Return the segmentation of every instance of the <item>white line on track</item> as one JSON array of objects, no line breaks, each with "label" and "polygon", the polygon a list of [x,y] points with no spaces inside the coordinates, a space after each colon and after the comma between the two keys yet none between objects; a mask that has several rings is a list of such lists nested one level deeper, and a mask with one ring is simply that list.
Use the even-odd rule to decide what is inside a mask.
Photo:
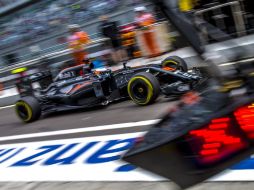
[{"label": "white line on track", "polygon": [[130,128],[140,126],[146,126],[155,124],[161,120],[147,120],[145,121],[133,122],[127,123],[115,124],[99,126],[94,127],[90,127],[74,129],[63,130],[57,131],[45,132],[39,133],[35,133],[19,135],[10,136],[0,137],[0,141],[16,140],[21,139],[25,139],[41,137],[54,136],[61,135],[72,134],[81,133],[98,131],[109,130],[125,128]]},{"label": "white line on track", "polygon": [[10,105],[8,106],[0,107],[0,110],[10,108],[14,107],[16,105]]}]

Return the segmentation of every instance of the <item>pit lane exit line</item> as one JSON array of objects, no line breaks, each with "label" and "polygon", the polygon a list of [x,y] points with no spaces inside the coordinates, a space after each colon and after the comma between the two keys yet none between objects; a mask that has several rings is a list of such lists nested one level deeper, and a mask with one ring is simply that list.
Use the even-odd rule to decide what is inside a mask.
[{"label": "pit lane exit line", "polygon": [[130,128],[140,126],[146,126],[155,124],[161,120],[158,119],[156,120],[150,120],[135,122],[124,123],[118,124],[105,125],[99,126],[82,128],[74,129],[63,130],[57,131],[45,132],[39,133],[35,133],[19,135],[10,136],[0,137],[0,141],[5,141],[22,139],[26,139],[40,137],[53,136],[69,134],[81,133],[99,131],[110,130],[115,129]]}]

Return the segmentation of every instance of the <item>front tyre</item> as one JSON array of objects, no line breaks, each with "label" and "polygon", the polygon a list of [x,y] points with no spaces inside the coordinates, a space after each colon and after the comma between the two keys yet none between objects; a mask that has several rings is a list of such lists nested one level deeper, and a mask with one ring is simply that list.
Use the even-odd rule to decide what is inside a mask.
[{"label": "front tyre", "polygon": [[17,102],[16,101],[15,107],[16,113],[19,118],[24,122],[26,123],[30,123],[39,119],[41,115],[41,108],[39,103],[37,99],[31,96],[28,96],[23,98]]},{"label": "front tyre", "polygon": [[134,75],[130,80],[127,88],[128,89],[128,93],[130,97],[136,104],[141,105],[148,105],[152,103],[158,98],[160,91],[160,85],[156,77],[150,73],[144,72]]},{"label": "front tyre", "polygon": [[174,71],[179,70],[185,72],[189,71],[188,70],[188,68],[187,64],[184,59],[181,58],[177,56],[171,56],[167,57],[167,58],[163,60],[161,64],[163,69],[165,70]]}]

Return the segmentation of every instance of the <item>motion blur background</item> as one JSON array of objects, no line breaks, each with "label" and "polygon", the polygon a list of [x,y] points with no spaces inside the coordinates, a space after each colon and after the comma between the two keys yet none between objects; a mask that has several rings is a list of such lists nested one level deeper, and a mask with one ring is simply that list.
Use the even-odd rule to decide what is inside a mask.
[{"label": "motion blur background", "polygon": [[[128,25],[134,22],[135,13],[134,10],[136,6],[146,6],[149,12],[153,13],[158,21],[163,21],[163,15],[154,8],[150,1],[140,0],[130,0],[126,1],[122,0],[0,0],[0,67],[1,73],[0,78],[0,82],[5,82],[10,74],[9,70],[5,69],[21,63],[30,62],[34,59],[51,53],[65,51],[68,47],[67,41],[68,31],[67,26],[70,24],[79,24],[82,30],[86,31],[92,39],[98,39],[103,38],[98,29],[100,25],[99,17],[106,14],[110,16],[110,20],[117,21],[119,25]],[[253,0],[188,0],[196,5],[190,9],[198,16],[219,28],[233,37],[239,37],[254,33],[254,4]],[[169,51],[188,46],[168,22],[168,30],[166,30],[170,39],[167,43],[171,43],[171,48],[167,49]],[[48,62],[52,64],[65,61],[68,58],[64,57],[63,59],[51,60]],[[207,43],[215,42],[208,37],[203,36]],[[185,0],[181,0],[178,2],[184,2]],[[37,60],[37,62],[42,62],[42,60]]]},{"label": "motion blur background", "polygon": [[121,20],[121,24],[133,21],[133,17],[127,16],[133,8],[136,5],[142,1],[140,0],[124,1],[120,0],[52,0],[34,1],[30,1],[32,4],[24,8],[19,8],[20,4],[29,2],[29,1],[15,0],[0,0],[0,12],[7,12],[8,9],[12,10],[10,13],[0,19],[0,55],[1,53],[0,68],[18,61],[22,61],[22,57],[27,54],[29,54],[29,47],[36,45],[43,49],[59,45],[65,42],[65,40],[67,29],[67,25],[73,23],[79,24],[90,34],[92,38],[98,37],[97,28],[99,20],[98,16],[109,13],[118,20]]},{"label": "motion blur background", "polygon": [[[115,20],[120,21],[120,24],[125,24],[133,21],[134,14],[132,9],[139,4],[146,5],[152,9],[149,5],[149,1],[135,0],[123,1],[125,0],[40,0],[0,0],[0,15],[3,15],[0,19],[0,67],[3,67],[25,59],[29,59],[30,47],[35,45],[40,47],[40,49],[44,50],[50,47],[58,48],[59,46],[65,42],[67,24],[74,23],[80,24],[82,28],[90,34],[92,38],[98,37],[97,31],[98,21],[99,23],[98,16],[105,14],[110,14]],[[230,6],[223,9],[217,9],[212,12],[207,13],[204,17],[212,23],[217,23],[223,30],[227,29],[229,33],[234,33],[234,24],[232,24]],[[252,32],[254,27],[253,4],[252,0],[238,0],[241,4],[241,13],[245,22],[246,30]],[[226,0],[220,1],[213,0],[200,1],[196,9],[200,9],[213,6],[217,4],[226,3]]]},{"label": "motion blur background", "polygon": [[[0,107],[12,105],[20,98],[15,83],[21,83],[19,79],[24,77],[12,71],[23,69],[28,70],[27,75],[33,74],[44,69],[50,69],[52,74],[56,75],[59,71],[57,67],[67,63],[72,59],[71,53],[68,49],[68,44],[67,39],[69,35],[68,29],[68,25],[79,24],[82,30],[88,33],[92,40],[97,42],[89,48],[88,54],[92,54],[96,57],[105,53],[104,50],[111,49],[111,47],[105,47],[105,42],[99,28],[101,24],[99,17],[103,15],[108,15],[111,21],[117,21],[124,35],[129,39],[130,37],[139,38],[138,34],[138,30],[133,23],[135,20],[135,8],[139,6],[145,6],[148,12],[153,14],[157,21],[157,36],[165,36],[165,40],[156,41],[160,46],[162,41],[168,46],[161,54],[173,55],[178,55],[184,58],[191,56],[188,45],[170,23],[166,21],[161,13],[147,0],[0,0]],[[160,103],[156,104],[148,109],[143,107],[139,108],[133,107],[131,103],[116,104],[114,108],[101,112],[96,110],[89,113],[84,117],[83,113],[78,114],[74,113],[71,117],[65,115],[56,119],[51,118],[35,125],[28,127],[23,127],[14,119],[14,114],[12,108],[6,108],[2,109],[1,122],[2,135],[11,134],[21,134],[34,131],[45,131],[69,129],[74,127],[72,122],[75,121],[75,128],[91,125],[98,126],[108,124],[154,119],[166,111],[165,101],[163,98]],[[203,19],[228,34],[233,38],[238,38],[242,45],[254,48],[254,0],[179,0],[179,2],[192,2],[192,6],[180,7],[188,16],[189,12]],[[153,59],[147,59],[145,54],[141,54],[131,57],[130,66],[139,66],[131,63],[135,62],[144,64],[151,63]],[[204,32],[199,36],[203,39],[202,43],[214,45],[216,41],[212,39]],[[200,64],[195,57],[194,61],[196,65],[188,64],[190,68]],[[244,187],[248,183],[243,183],[233,188]],[[183,49],[189,49],[178,54],[176,50]],[[244,189],[253,189],[252,183]],[[229,188],[228,184],[224,188],[222,183],[221,189],[225,189]],[[142,44],[136,46],[142,51]],[[211,189],[219,189],[212,184]],[[162,57],[158,57],[157,62],[161,60]],[[122,63],[116,66],[122,67]],[[121,117],[115,117],[118,113]],[[142,59],[135,60],[137,57]],[[146,184],[142,187],[147,188]],[[51,127],[52,123],[56,125]],[[173,106],[169,102],[168,105]],[[163,189],[160,185],[159,189]]]}]

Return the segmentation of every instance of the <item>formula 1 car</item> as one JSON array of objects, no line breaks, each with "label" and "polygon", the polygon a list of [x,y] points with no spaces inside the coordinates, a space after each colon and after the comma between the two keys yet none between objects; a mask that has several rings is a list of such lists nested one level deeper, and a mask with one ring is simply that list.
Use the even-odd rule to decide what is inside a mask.
[{"label": "formula 1 car", "polygon": [[[160,65],[154,64],[132,68],[127,66],[124,64],[123,69],[118,70],[113,72],[112,70],[104,68],[94,69],[92,63],[88,66],[78,66],[66,69],[60,72],[53,82],[46,89],[40,90],[31,90],[31,85],[26,85],[25,81],[17,85],[22,97],[16,104],[16,110],[17,114],[21,120],[27,123],[39,119],[41,114],[42,114],[79,108],[87,108],[102,105],[106,105],[111,102],[125,98],[131,98],[137,105],[147,105],[153,103],[161,93],[167,96],[174,95],[180,95],[194,88],[198,85],[202,78],[197,70],[193,72],[187,72],[187,65],[181,58],[173,56],[166,59]],[[25,80],[31,83],[37,82],[44,79],[46,74],[38,73],[37,74],[30,76],[29,79],[25,78]]]}]

